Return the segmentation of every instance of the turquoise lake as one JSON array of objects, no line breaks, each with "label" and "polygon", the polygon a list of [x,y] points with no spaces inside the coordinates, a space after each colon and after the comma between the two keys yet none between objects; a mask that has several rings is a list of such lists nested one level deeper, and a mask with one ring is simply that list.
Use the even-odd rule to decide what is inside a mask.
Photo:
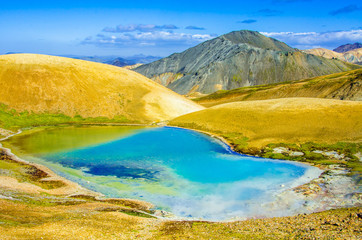
[{"label": "turquoise lake", "polygon": [[170,212],[178,217],[209,220],[227,220],[245,217],[266,216],[281,216],[297,213],[302,210],[303,200],[293,199],[281,200],[281,192],[305,183],[316,177],[321,173],[319,169],[300,163],[278,160],[273,160],[246,156],[234,152],[225,144],[219,140],[191,130],[169,127],[146,128],[134,127],[72,127],[68,128],[47,130],[25,136],[15,137],[11,140],[11,144],[18,147],[21,157],[46,165],[59,174],[88,188],[102,193],[108,197],[134,198],[154,203],[156,208]]}]

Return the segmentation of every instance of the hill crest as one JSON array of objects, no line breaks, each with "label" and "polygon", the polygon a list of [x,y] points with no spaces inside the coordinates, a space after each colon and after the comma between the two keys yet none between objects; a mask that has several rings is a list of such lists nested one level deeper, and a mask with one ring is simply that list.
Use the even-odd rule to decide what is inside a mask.
[{"label": "hill crest", "polygon": [[325,98],[332,99],[349,100],[362,101],[362,69],[345,72],[296,81],[267,85],[262,85],[249,87],[239,88],[231,90],[224,90],[218,91],[209,95],[193,99],[198,103],[206,107],[209,107],[230,102],[257,100],[275,99],[280,98],[302,97]]},{"label": "hill crest", "polygon": [[0,102],[17,111],[25,111],[37,113],[60,113],[70,116],[79,115],[83,117],[105,117],[110,118],[121,116],[133,121],[144,122],[163,121],[186,113],[202,109],[202,107],[167,89],[139,74],[129,70],[109,65],[60,57],[32,54],[15,54],[0,56]]},{"label": "hill crest", "polygon": [[251,46],[263,49],[264,49],[279,51],[293,52],[297,51],[286,44],[277,40],[276,39],[267,37],[263,35],[256,31],[244,30],[240,30],[242,31],[235,31],[225,34],[220,37],[233,43],[234,44],[247,44]]},{"label": "hill crest", "polygon": [[219,134],[226,137],[239,136],[236,142],[241,142],[245,141],[245,147],[255,147],[260,148],[272,143],[304,143],[308,142],[327,143],[335,143],[339,141],[361,142],[362,123],[360,119],[362,112],[362,102],[312,98],[283,98],[281,99],[276,99],[252,101],[234,102],[217,105],[200,111],[180,116],[170,121],[169,125],[191,128]]}]

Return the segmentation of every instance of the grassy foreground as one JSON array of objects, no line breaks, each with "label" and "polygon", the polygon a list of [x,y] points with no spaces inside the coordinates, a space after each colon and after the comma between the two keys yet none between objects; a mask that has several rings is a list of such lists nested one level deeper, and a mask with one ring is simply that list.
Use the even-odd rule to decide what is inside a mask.
[{"label": "grassy foreground", "polygon": [[323,98],[349,100],[362,100],[362,69],[328,75],[297,81],[265,85],[254,86],[239,88],[231,90],[221,90],[204,97],[193,99],[198,103],[206,107],[209,107],[225,103],[240,101],[263,100],[270,99],[283,98],[302,97]]},{"label": "grassy foreground", "polygon": [[73,205],[43,206],[37,206],[4,200],[0,200],[0,222],[1,220],[0,233],[3,239],[132,239],[359,239],[361,235],[361,209],[356,208],[350,209],[341,209],[306,215],[300,215],[291,217],[263,219],[226,223],[191,222],[179,221],[166,221],[134,216],[122,212],[114,205],[85,202]]}]

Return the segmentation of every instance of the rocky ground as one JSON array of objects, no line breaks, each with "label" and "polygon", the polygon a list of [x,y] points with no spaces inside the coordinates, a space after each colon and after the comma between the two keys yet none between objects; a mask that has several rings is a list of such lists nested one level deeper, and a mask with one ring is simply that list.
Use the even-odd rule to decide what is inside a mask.
[{"label": "rocky ground", "polygon": [[15,133],[13,132],[12,131],[1,128],[0,129],[0,140],[3,138],[10,136],[13,134]]},{"label": "rocky ground", "polygon": [[[292,190],[299,195],[303,195],[306,201],[305,204],[306,209],[314,212],[334,208],[359,206],[362,202],[361,184],[358,183],[360,176],[357,172],[351,173],[351,170],[343,164],[338,164],[322,165],[317,162],[309,162],[309,164],[315,165],[325,171],[317,178],[307,183]],[[347,161],[348,157],[343,154],[336,151],[332,151],[314,150],[313,153],[322,154],[327,160],[343,163]],[[273,153],[280,154],[285,154],[289,156],[301,156],[305,155],[303,152],[293,151],[285,147],[278,147],[273,149]],[[354,155],[360,159],[360,153]]]}]

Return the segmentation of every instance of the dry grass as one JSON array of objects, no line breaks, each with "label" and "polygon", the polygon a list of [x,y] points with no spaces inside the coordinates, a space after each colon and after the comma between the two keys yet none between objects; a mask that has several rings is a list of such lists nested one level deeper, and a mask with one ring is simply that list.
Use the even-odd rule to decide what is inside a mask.
[{"label": "dry grass", "polygon": [[124,213],[115,205],[100,203],[92,203],[88,202],[75,205],[41,206],[32,205],[6,200],[0,200],[0,239],[136,239],[138,235],[143,235],[143,237],[150,236],[154,225],[159,221],[155,219],[133,216]]},{"label": "dry grass", "polygon": [[201,97],[193,100],[206,107],[209,107],[226,103],[240,101],[263,100],[281,98],[301,97],[322,98],[336,99],[353,100],[362,100],[362,69],[328,75],[314,78],[297,81],[283,83],[246,87],[227,91],[223,90],[214,93],[207,96]]},{"label": "dry grass", "polygon": [[77,115],[84,117],[105,117],[112,118],[118,116],[123,116],[128,119],[143,122],[160,121],[170,119],[183,114],[202,109],[200,106],[171,91],[147,78],[133,71],[109,65],[59,57],[33,54],[15,54],[0,56],[0,102],[19,112],[27,111],[37,113],[58,113],[73,117]]},{"label": "dry grass", "polygon": [[261,147],[271,143],[302,143],[306,142],[327,143],[335,143],[341,141],[354,142],[358,142],[362,140],[362,102],[309,98],[286,98],[282,99],[253,101],[236,102],[219,105],[200,111],[181,116],[171,121],[170,125],[185,127],[207,131],[224,135],[234,133],[247,138],[248,147]]},{"label": "dry grass", "polygon": [[132,216],[119,211],[116,206],[102,203],[82,203],[74,205],[38,206],[4,200],[0,200],[0,233],[1,239],[360,239],[362,223],[361,218],[362,212],[361,208],[341,209],[306,215],[301,215],[289,217],[261,219],[224,223],[203,222],[169,221]]},{"label": "dry grass", "polygon": [[357,214],[361,214],[361,209],[345,209],[341,210],[335,210],[319,213],[307,215],[301,215],[290,217],[249,220],[240,222],[222,223],[192,222],[168,222],[164,224],[155,238],[158,239],[360,239],[361,235],[361,217]]}]

